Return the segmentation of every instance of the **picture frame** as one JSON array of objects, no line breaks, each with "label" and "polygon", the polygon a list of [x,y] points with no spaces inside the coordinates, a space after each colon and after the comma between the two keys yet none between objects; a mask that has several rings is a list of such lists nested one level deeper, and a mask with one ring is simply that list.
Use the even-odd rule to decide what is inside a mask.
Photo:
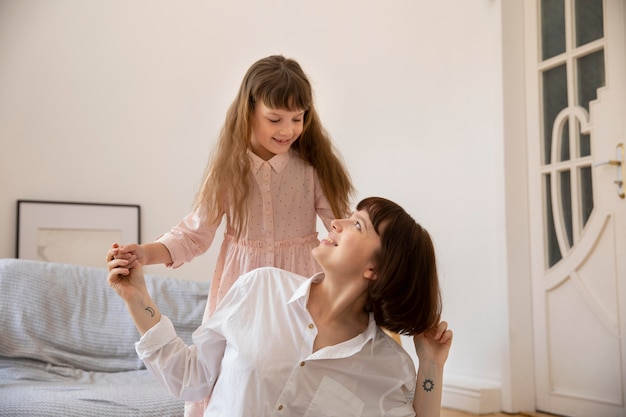
[{"label": "picture frame", "polygon": [[16,258],[52,262],[66,263],[94,267],[106,267],[105,254],[113,243],[140,243],[140,206],[132,204],[113,204],[34,200],[17,200]]}]

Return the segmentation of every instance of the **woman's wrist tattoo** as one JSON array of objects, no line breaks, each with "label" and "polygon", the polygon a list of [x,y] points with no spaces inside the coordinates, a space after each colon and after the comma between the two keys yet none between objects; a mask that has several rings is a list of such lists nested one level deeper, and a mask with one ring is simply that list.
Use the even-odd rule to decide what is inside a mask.
[{"label": "woman's wrist tattoo", "polygon": [[424,390],[424,391],[429,392],[433,390],[434,388],[434,381],[428,378],[426,379],[425,379],[422,385]]},{"label": "woman's wrist tattoo", "polygon": [[155,312],[153,308],[149,306],[144,309],[147,311],[148,311],[152,318],[153,317],[155,316]]}]

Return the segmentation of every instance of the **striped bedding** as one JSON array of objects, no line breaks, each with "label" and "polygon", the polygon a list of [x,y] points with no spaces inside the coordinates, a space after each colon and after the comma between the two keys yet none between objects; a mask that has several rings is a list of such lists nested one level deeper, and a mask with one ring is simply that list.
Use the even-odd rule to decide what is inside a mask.
[{"label": "striped bedding", "polygon": [[[121,300],[107,284],[105,269],[16,259],[0,259],[0,416],[183,416],[183,402],[175,399],[156,383],[146,370],[134,351],[134,345],[139,336]],[[208,292],[209,284],[151,275],[146,275],[146,281],[149,289],[161,311],[172,319],[180,336],[189,343],[193,331],[200,325]]]}]

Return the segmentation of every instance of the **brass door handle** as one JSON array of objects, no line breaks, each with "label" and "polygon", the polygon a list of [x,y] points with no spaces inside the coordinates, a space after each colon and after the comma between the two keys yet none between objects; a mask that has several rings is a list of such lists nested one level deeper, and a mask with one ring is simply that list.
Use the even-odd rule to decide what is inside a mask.
[{"label": "brass door handle", "polygon": [[624,163],[625,159],[625,149],[623,143],[619,143],[616,147],[616,159],[603,161],[593,164],[593,167],[601,166],[604,165],[615,166],[619,168],[617,174],[617,178],[614,182],[618,187],[618,196],[622,199],[626,197],[626,193],[624,191],[624,180],[626,177],[626,163]]},{"label": "brass door handle", "polygon": [[621,161],[617,160],[605,160],[607,161],[598,162],[593,164],[594,167],[605,165],[621,166]]}]

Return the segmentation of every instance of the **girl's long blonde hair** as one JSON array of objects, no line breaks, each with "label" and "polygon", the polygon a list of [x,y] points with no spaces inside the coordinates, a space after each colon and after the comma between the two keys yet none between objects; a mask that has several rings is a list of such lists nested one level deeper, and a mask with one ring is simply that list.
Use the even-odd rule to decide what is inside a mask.
[{"label": "girl's long blonde hair", "polygon": [[226,213],[238,238],[247,223],[250,163],[247,151],[250,145],[252,127],[251,120],[254,110],[255,103],[263,102],[267,107],[292,111],[305,110],[303,130],[298,140],[294,142],[291,148],[299,154],[302,159],[313,166],[318,176],[322,190],[330,203],[335,217],[344,218],[350,207],[350,198],[354,191],[353,184],[328,135],[322,125],[313,103],[313,94],[309,80],[297,62],[279,55],[275,55],[258,60],[248,70],[243,79],[237,96],[229,108],[226,117],[225,123],[220,133],[217,146],[208,162],[203,179],[203,184],[196,197],[195,208],[202,206],[208,213],[207,219],[211,223],[217,221],[222,213]]}]

